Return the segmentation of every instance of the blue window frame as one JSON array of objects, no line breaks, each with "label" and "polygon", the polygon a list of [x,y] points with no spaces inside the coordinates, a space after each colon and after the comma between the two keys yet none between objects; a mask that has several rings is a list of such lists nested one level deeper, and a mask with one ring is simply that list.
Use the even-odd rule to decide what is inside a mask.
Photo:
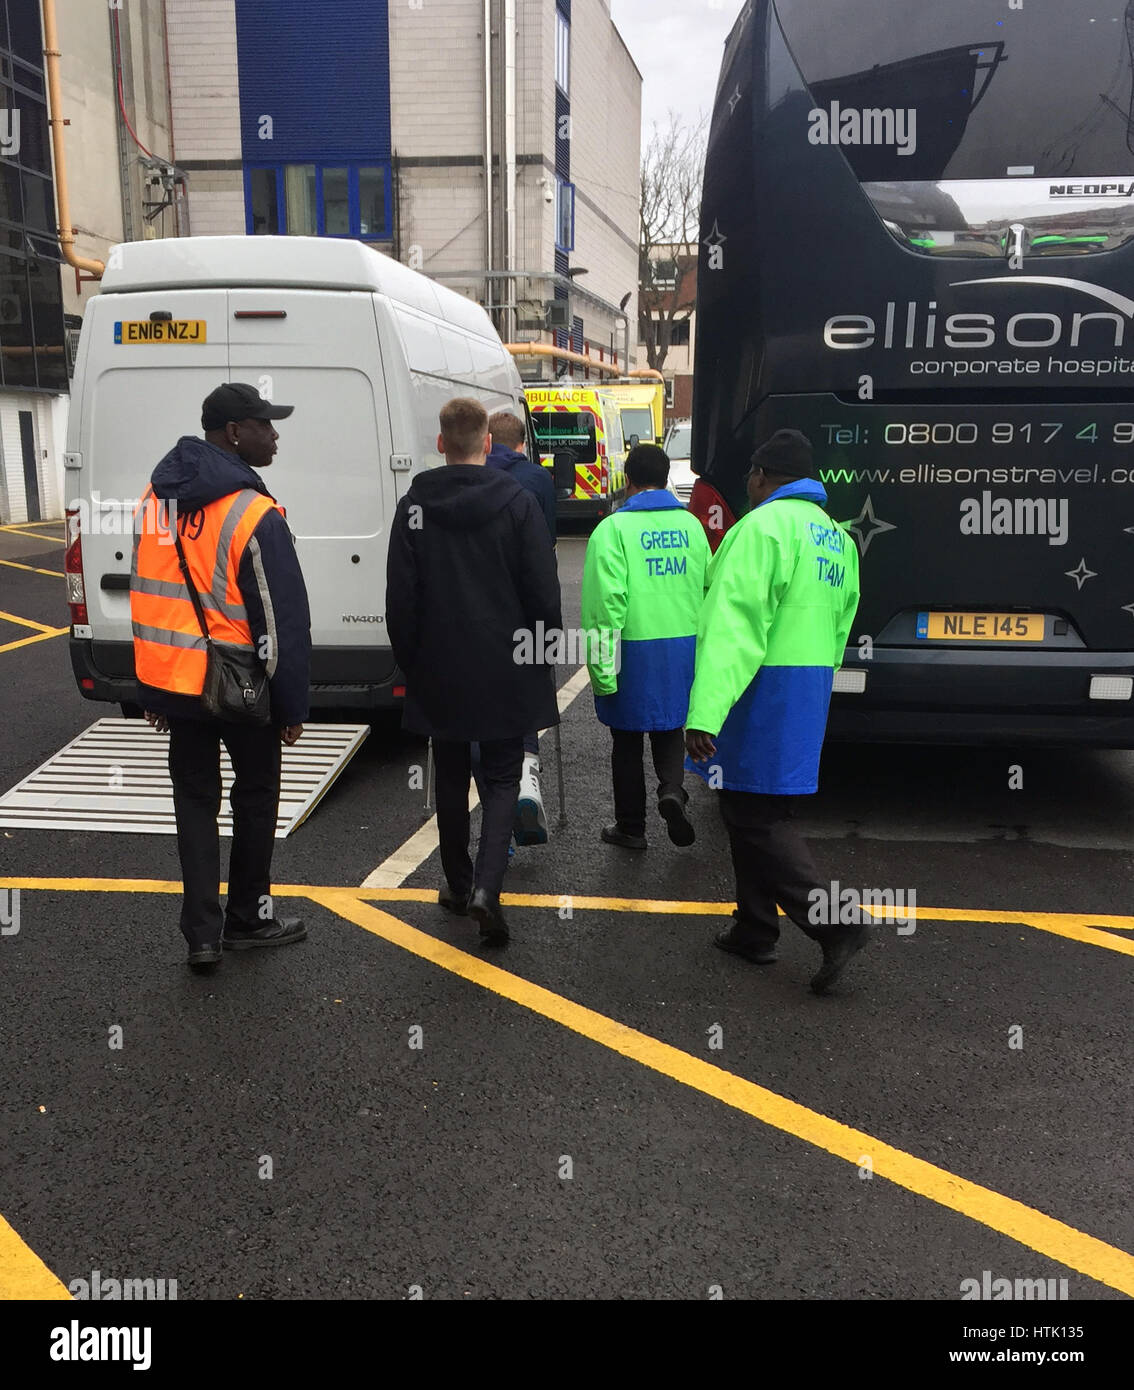
[{"label": "blue window frame", "polygon": [[570,93],[570,24],[566,15],[557,7],[556,15],[555,83],[566,97]]},{"label": "blue window frame", "polygon": [[574,250],[575,228],[575,186],[571,183],[557,176],[556,187],[556,247],[563,252]]},{"label": "blue window frame", "polygon": [[[366,160],[329,160],[302,164],[248,164],[244,171],[246,231],[249,235],[280,234],[313,234],[341,239],[388,240],[392,238],[392,173],[390,164]],[[314,173],[314,227],[310,226],[310,209],[305,206],[302,218],[298,214],[299,203],[292,201],[296,213],[290,221],[301,221],[305,225],[289,227],[288,204],[289,178],[293,196],[311,169]]]}]

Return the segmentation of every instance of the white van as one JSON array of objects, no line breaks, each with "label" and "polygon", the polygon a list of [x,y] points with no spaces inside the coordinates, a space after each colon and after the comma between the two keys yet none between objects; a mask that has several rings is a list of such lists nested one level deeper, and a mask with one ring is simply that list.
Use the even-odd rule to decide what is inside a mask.
[{"label": "white van", "polygon": [[73,670],[85,697],[132,706],[136,698],[129,596],[133,509],[158,462],[184,434],[201,436],[201,402],[222,382],[247,381],[272,401],[296,407],[279,426],[278,455],[264,476],[295,534],[312,613],[312,709],[393,705],[403,693],[385,628],[386,554],[394,508],[417,471],[444,463],[436,448],[439,408],[454,395],[477,397],[489,412],[505,408],[528,418],[519,371],[480,305],[354,240],[260,236],[184,238],[123,244],[112,249],[100,291],[86,308],[73,383],[65,468],[70,543],[66,559]]}]

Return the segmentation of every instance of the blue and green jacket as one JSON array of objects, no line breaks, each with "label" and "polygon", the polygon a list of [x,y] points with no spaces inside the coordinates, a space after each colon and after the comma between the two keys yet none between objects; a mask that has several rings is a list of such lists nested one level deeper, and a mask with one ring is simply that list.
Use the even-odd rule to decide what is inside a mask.
[{"label": "blue and green jacket", "polygon": [[781,487],[730,529],[712,560],[698,632],[695,669],[687,726],[713,735],[717,754],[704,763],[685,763],[714,787],[765,794],[794,795],[815,793],[835,669],[839,668],[859,598],[858,552],[853,538],[822,509],[827,494],[817,480],[805,479]]},{"label": "blue and green jacket", "polygon": [[589,635],[588,662],[598,719],[612,728],[642,731],[670,730],[684,726],[693,676],[697,627],[710,553],[703,526],[668,490],[651,489],[636,494],[595,528],[587,544],[582,587],[582,624]]}]

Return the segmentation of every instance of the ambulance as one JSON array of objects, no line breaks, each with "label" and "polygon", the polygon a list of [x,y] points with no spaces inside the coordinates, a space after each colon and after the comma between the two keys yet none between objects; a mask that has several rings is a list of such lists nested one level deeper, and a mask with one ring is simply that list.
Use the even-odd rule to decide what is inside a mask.
[{"label": "ambulance", "polygon": [[662,379],[631,382],[623,381],[605,383],[604,388],[617,403],[627,455],[634,442],[661,445],[665,431],[665,385]]},{"label": "ambulance", "polygon": [[[619,406],[608,387],[584,383],[561,382],[526,386],[525,392],[540,463],[555,474],[558,517],[602,519],[618,507],[625,492],[625,446]],[[575,486],[562,486],[563,472],[556,469],[556,457],[572,456]]]},{"label": "ambulance", "polygon": [[182,435],[201,435],[201,402],[224,381],[247,382],[276,403],[295,406],[293,415],[279,423],[278,458],[263,475],[295,538],[312,609],[312,709],[365,709],[399,705],[404,689],[385,630],[386,555],[393,513],[415,473],[444,463],[437,451],[439,409],[453,396],[474,396],[489,413],[506,409],[525,419],[523,387],[516,365],[481,306],[355,240],[331,238],[220,236],[145,241],[112,246],[99,293],[87,304],[77,354],[65,457],[68,534],[65,567],[71,618],[70,658],[80,693],[90,700],[119,702],[127,714],[137,713],[129,590],[134,508],[155,466]]}]

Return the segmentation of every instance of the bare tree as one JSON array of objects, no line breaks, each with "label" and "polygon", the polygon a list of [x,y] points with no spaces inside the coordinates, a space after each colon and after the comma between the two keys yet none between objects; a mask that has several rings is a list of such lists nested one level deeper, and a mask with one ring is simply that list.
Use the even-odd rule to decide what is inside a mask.
[{"label": "bare tree", "polygon": [[670,347],[673,324],[689,319],[695,306],[697,254],[700,206],[706,146],[706,119],[702,116],[695,126],[688,126],[671,110],[667,125],[661,128],[655,125],[643,156],[641,168],[639,278],[639,338],[645,344],[650,367],[661,371]]}]

